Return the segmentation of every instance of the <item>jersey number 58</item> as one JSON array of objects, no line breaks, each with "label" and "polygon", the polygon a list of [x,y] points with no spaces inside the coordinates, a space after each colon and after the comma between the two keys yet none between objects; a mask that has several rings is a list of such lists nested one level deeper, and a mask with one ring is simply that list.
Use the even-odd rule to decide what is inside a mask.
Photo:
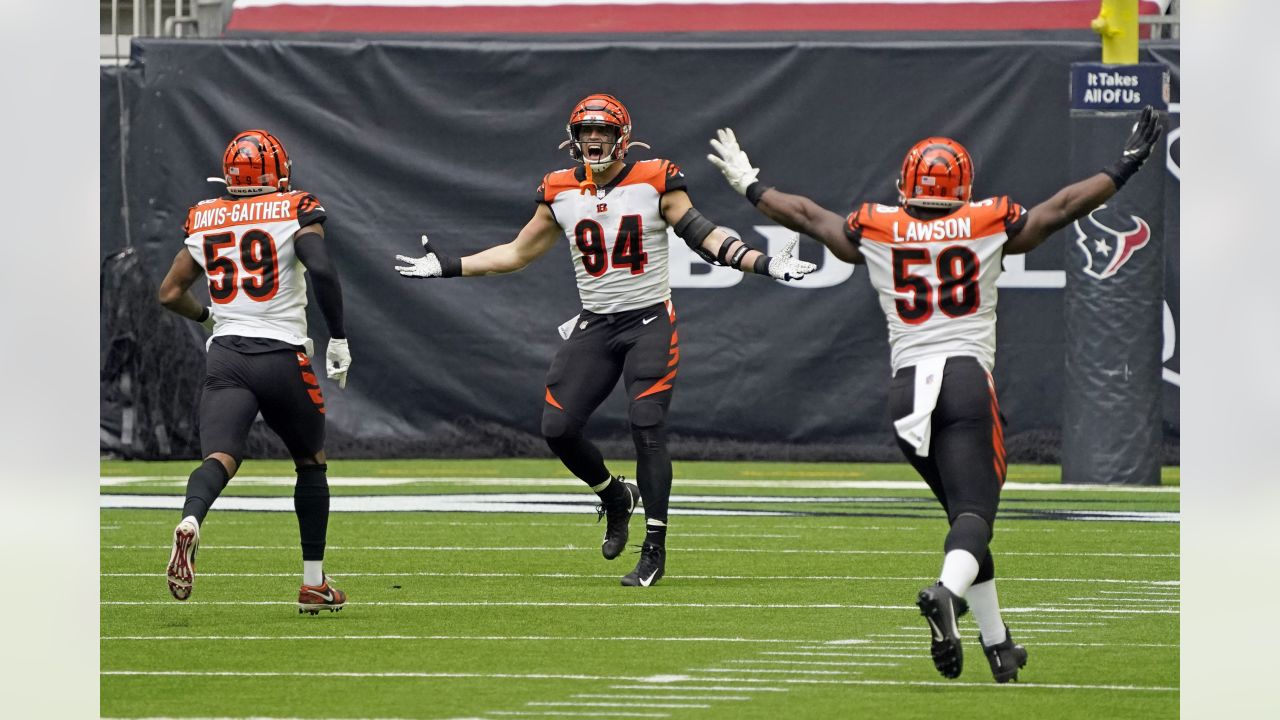
[{"label": "jersey number 58", "polygon": [[[895,306],[900,318],[910,324],[921,324],[932,316],[935,304],[946,315],[953,318],[971,314],[980,306],[980,289],[977,279],[979,267],[978,257],[968,248],[956,245],[942,249],[934,258],[928,248],[895,248],[892,253],[892,268],[895,291],[910,293],[910,300],[896,299]],[[912,269],[924,265],[924,273],[914,273]],[[931,277],[929,271],[935,268],[937,273]]]}]

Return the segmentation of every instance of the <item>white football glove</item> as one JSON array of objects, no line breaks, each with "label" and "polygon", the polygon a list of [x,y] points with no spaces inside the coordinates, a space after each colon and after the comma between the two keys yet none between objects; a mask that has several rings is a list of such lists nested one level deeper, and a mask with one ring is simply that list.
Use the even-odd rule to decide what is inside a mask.
[{"label": "white football glove", "polygon": [[720,170],[734,190],[745,196],[748,187],[757,181],[759,169],[753,167],[745,152],[739,146],[731,128],[717,130],[718,139],[710,139],[710,144],[719,156],[707,155],[708,160]]},{"label": "white football glove", "polygon": [[351,363],[351,356],[349,351],[347,339],[341,339],[331,338],[327,346],[325,367],[326,371],[326,377],[337,382],[339,388],[344,390],[347,380],[347,376]]},{"label": "white football glove", "polygon": [[768,266],[768,273],[773,278],[786,281],[803,279],[803,276],[814,271],[817,266],[813,263],[800,260],[792,254],[799,240],[798,234],[785,246],[781,253],[771,257]]},{"label": "white football glove", "polygon": [[430,249],[427,235],[423,234],[421,240],[425,256],[418,258],[412,258],[401,255],[396,256],[397,260],[409,264],[405,266],[396,266],[395,268],[402,276],[409,277],[430,278],[442,276],[442,268],[439,260],[435,253]]},{"label": "white football glove", "polygon": [[213,308],[209,305],[206,309],[208,312],[208,316],[200,323],[206,331],[212,333],[216,323],[216,318],[213,312]]}]

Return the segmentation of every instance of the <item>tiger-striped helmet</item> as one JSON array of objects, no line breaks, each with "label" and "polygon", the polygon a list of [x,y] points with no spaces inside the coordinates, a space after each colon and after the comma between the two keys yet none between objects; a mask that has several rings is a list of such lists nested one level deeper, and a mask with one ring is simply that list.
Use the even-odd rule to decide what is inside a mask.
[{"label": "tiger-striped helmet", "polygon": [[253,129],[240,132],[228,145],[223,158],[223,172],[227,187],[227,192],[233,195],[254,195],[289,190],[290,161],[284,147],[276,137],[264,130]]},{"label": "tiger-striped helmet", "polygon": [[[631,122],[629,113],[625,106],[612,95],[597,93],[588,96],[580,101],[574,106],[566,127],[568,139],[562,146],[567,145],[572,159],[578,162],[590,162],[595,170],[599,170],[617,160],[622,160],[626,155],[631,135]],[[579,129],[586,125],[613,127],[618,133],[612,148],[605,152],[599,160],[591,161],[585,158],[586,154],[579,140]]]},{"label": "tiger-striped helmet", "polygon": [[904,159],[898,184],[900,203],[910,206],[940,209],[954,208],[968,202],[971,196],[973,177],[973,164],[970,154],[961,144],[952,139],[944,137],[930,137],[916,143],[909,151]]}]

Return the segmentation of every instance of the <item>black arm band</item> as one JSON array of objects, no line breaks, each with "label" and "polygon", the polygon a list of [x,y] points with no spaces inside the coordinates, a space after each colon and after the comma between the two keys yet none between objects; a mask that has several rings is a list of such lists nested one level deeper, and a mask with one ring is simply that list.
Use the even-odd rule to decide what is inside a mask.
[{"label": "black arm band", "polygon": [[436,253],[437,259],[440,264],[442,273],[441,276],[445,278],[454,277],[462,276],[462,267],[461,258],[444,255]]},{"label": "black arm band", "polygon": [[772,186],[765,186],[762,181],[757,181],[748,186],[745,195],[752,205],[758,205],[764,192],[772,188]]},{"label": "black arm band", "polygon": [[1103,173],[1108,175],[1113,181],[1118,191],[1137,171],[1142,164],[1126,159],[1121,159],[1109,167],[1102,169]]},{"label": "black arm band", "polygon": [[734,251],[732,258],[729,261],[729,266],[735,269],[741,269],[741,264],[744,257],[752,248],[743,243]]},{"label": "black arm band", "polygon": [[206,321],[210,316],[211,312],[208,306],[204,306],[199,317],[195,319],[195,322],[202,323]]},{"label": "black arm band", "polygon": [[716,229],[716,225],[705,217],[695,208],[690,208],[677,222],[674,227],[676,234],[682,238],[690,248],[697,249],[709,234]]},{"label": "black arm band", "polygon": [[768,274],[768,267],[771,257],[762,253],[761,256],[756,259],[753,266],[753,272],[758,275],[767,276]]}]

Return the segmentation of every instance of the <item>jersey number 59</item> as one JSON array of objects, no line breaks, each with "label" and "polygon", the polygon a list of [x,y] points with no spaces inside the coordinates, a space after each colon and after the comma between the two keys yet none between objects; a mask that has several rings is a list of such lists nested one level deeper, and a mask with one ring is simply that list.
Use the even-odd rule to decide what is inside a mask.
[{"label": "jersey number 59", "polygon": [[[205,271],[208,277],[210,298],[216,304],[230,303],[242,289],[252,301],[264,302],[274,297],[278,289],[278,270],[276,246],[272,237],[262,230],[250,229],[243,234],[237,243],[235,234],[230,232],[206,234],[203,240],[203,251]],[[239,249],[225,255],[219,253],[227,247]]]}]

